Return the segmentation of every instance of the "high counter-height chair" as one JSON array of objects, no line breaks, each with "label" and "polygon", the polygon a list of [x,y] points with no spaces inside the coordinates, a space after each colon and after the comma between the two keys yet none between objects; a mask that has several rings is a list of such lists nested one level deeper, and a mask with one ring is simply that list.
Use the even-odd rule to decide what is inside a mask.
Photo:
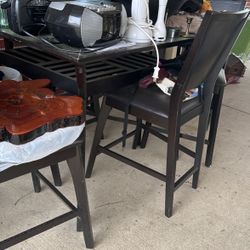
[{"label": "high counter-height chair", "polygon": [[[210,117],[208,127],[209,131],[208,139],[205,140],[205,144],[207,144],[205,166],[210,167],[213,161],[214,149],[216,138],[218,128],[222,102],[224,94],[224,90],[226,83],[225,70],[221,69],[215,84],[212,101],[210,111]],[[145,149],[150,132],[154,134],[155,130],[152,130],[152,124],[147,122],[142,127],[142,120],[138,120],[136,136],[133,143],[133,150],[138,146]],[[179,137],[187,140],[196,141],[196,137],[186,134],[181,133]],[[167,131],[160,131],[165,133]]]},{"label": "high counter-height chair", "polygon": [[[112,94],[107,95],[103,102],[87,167],[86,177],[89,178],[91,175],[96,156],[101,153],[108,155],[131,166],[163,181],[166,183],[165,204],[165,216],[172,217],[174,192],[189,178],[193,176],[192,187],[197,188],[204,142],[215,82],[222,67],[234,43],[249,15],[249,11],[245,10],[237,13],[225,13],[207,12],[205,16],[184,63],[172,92],[171,96],[164,94],[158,87],[154,85],[145,89],[138,88],[137,84],[120,90]],[[158,172],[133,160],[126,157],[111,150],[111,147],[124,140],[123,136],[107,146],[100,146],[100,142],[104,127],[109,114],[112,108],[124,111],[134,116],[139,120],[143,120],[147,122],[161,127],[167,130],[168,138],[154,131],[159,137],[168,142],[167,152],[166,175]],[[199,117],[195,152],[180,144],[180,130],[182,126],[195,117]],[[175,182],[178,150],[181,150],[194,158],[193,166],[182,176]],[[198,88],[198,96],[188,101],[182,101],[186,90],[194,88]],[[129,133],[127,137],[131,136],[134,133]]]},{"label": "high counter-height chair", "polygon": [[[14,81],[4,81],[0,83],[1,88],[0,92],[1,100],[1,116],[0,123],[1,127],[0,136],[0,183],[8,181],[28,173],[35,173],[65,204],[70,209],[67,212],[43,223],[9,238],[3,240],[4,225],[0,225],[0,250],[5,249],[38,234],[74,218],[77,218],[77,227],[78,231],[83,231],[85,242],[87,248],[93,248],[94,244],[88,202],[87,192],[85,180],[84,155],[84,120],[82,98],[73,96],[56,96],[51,90],[47,88],[49,81],[45,79],[30,81],[24,81],[17,83]],[[76,205],[72,204],[39,170],[49,166],[54,166],[63,161],[67,161],[72,178],[76,196]],[[0,205],[4,202],[0,196]]]},{"label": "high counter-height chair", "polygon": [[[4,240],[0,239],[0,249],[5,249],[29,238],[67,221],[77,217],[78,219],[77,223],[78,230],[83,230],[85,242],[87,248],[93,248],[94,244],[88,204],[87,192],[85,183],[82,153],[82,140],[80,139],[72,144],[48,156],[33,162],[17,165],[0,172],[0,183],[2,183],[23,175],[29,173],[36,171],[36,173],[49,187],[70,209],[70,211],[48,221],[9,238]],[[67,161],[72,177],[77,200],[77,207],[73,205],[70,201],[53,186],[38,170],[65,160]]]}]

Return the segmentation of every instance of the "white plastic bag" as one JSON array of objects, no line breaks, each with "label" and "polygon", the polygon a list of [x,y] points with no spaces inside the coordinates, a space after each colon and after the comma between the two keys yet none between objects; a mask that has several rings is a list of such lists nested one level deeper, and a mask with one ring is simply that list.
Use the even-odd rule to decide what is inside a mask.
[{"label": "white plastic bag", "polygon": [[83,125],[63,128],[58,129],[52,132],[48,132],[32,141],[25,144],[19,145],[15,145],[8,142],[0,142],[0,172],[12,166],[34,161],[45,157],[57,151],[62,148],[67,146],[71,144],[79,137],[83,130],[86,124],[81,124]]}]

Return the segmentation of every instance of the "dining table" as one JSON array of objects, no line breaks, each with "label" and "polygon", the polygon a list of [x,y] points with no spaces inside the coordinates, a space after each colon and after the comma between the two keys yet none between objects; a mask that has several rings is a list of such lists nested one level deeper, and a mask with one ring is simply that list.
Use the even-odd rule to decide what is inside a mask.
[{"label": "dining table", "polygon": [[[89,49],[83,48],[75,48],[59,42],[54,43],[55,39],[52,35],[34,36],[21,35],[14,32],[8,28],[0,28],[0,35],[3,39],[4,48],[0,52],[0,64],[13,68],[19,71],[26,77],[32,79],[46,78],[50,79],[53,89],[60,92],[64,92],[80,96],[84,99],[84,110],[87,111],[87,101],[92,97],[98,97],[93,99],[98,102],[98,98],[119,88],[139,80],[140,73],[152,70],[156,63],[156,57],[153,52],[155,48],[152,43],[143,43],[139,44],[131,43],[121,40],[117,42],[121,46],[113,46],[104,49],[100,48],[93,48]],[[157,45],[161,55],[164,56],[165,49],[176,47],[176,54],[177,56],[185,49],[191,46],[194,37],[180,37],[168,39],[162,42],[158,42]],[[90,122],[96,121],[96,116]],[[171,58],[169,61],[175,60]],[[86,111],[85,113],[85,121],[86,119]]]}]

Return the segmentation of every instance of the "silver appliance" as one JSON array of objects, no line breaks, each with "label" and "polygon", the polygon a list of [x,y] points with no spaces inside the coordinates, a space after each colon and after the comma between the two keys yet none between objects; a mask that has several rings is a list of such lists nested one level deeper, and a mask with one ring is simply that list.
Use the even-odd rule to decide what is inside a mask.
[{"label": "silver appliance", "polygon": [[52,1],[49,6],[46,13],[45,20],[47,26],[49,30],[60,42],[76,47],[85,47],[96,46],[114,43],[118,39],[124,34],[126,29],[127,17],[125,9],[122,4],[108,1],[95,1],[80,0],[76,1]]}]

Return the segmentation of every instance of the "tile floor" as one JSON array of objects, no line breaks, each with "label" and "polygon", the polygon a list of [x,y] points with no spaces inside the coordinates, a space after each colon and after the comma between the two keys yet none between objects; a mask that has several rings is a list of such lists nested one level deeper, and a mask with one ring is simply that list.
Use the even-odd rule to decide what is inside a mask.
[{"label": "tile floor", "polygon": [[[226,87],[213,164],[211,168],[206,168],[203,163],[200,178],[199,187],[196,191],[191,188],[189,181],[178,190],[175,195],[174,214],[170,220],[164,216],[164,185],[157,180],[120,163],[103,155],[99,156],[94,169],[93,177],[87,180],[92,221],[96,250],[170,250],[199,250],[203,249],[220,250],[250,250],[250,132],[250,71],[249,69],[240,84]],[[30,174],[0,185],[0,238],[2,239],[41,222],[68,210],[44,185],[41,194],[35,194],[32,189]],[[10,248],[16,250],[40,250],[67,249],[72,250],[85,249],[82,234],[75,231],[75,219]],[[135,151],[130,149],[131,141],[123,151],[147,164],[153,164],[155,168],[164,172],[164,165],[165,151],[163,143],[150,136],[148,147],[144,151],[139,149]],[[59,189],[75,201],[71,179],[66,164],[62,163],[61,169],[63,186]],[[116,131],[120,131],[121,125],[109,122],[105,134],[105,142],[114,137]],[[95,126],[91,124],[88,128],[87,146],[91,143]],[[186,162],[191,161],[182,154],[178,163],[179,169],[183,169]],[[195,121],[186,127],[190,134],[194,132]],[[44,170],[45,175],[50,176],[49,171]]]}]

